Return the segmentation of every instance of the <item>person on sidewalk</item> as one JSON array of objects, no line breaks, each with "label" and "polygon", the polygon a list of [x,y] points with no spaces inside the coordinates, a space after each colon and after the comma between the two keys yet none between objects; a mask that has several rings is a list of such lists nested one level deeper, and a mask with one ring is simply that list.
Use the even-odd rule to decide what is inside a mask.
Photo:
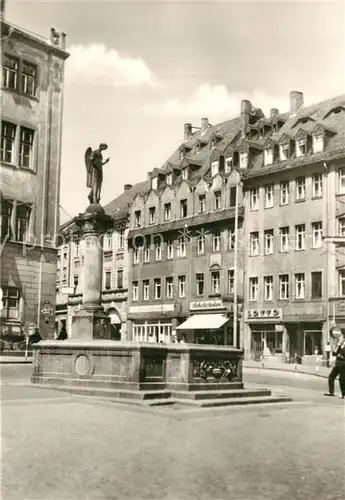
[{"label": "person on sidewalk", "polygon": [[326,365],[328,369],[330,366],[330,361],[331,349],[331,345],[329,341],[328,341],[325,347],[326,359]]},{"label": "person on sidewalk", "polygon": [[344,399],[345,397],[345,337],[343,333],[339,340],[337,348],[335,352],[333,352],[333,356],[335,356],[335,364],[330,373],[328,378],[329,392],[324,395],[326,396],[334,396],[334,388],[335,380],[339,374],[339,382],[341,394],[341,398]]}]

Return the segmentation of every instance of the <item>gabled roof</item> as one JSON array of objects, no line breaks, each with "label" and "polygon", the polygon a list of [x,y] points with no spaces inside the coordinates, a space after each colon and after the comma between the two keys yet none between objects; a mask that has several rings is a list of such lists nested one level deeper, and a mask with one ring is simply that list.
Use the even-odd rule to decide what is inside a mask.
[{"label": "gabled roof", "polygon": [[124,217],[128,214],[130,205],[133,201],[136,196],[145,192],[149,189],[149,181],[144,181],[136,184],[131,188],[121,194],[112,201],[103,207],[106,213],[116,219]]}]

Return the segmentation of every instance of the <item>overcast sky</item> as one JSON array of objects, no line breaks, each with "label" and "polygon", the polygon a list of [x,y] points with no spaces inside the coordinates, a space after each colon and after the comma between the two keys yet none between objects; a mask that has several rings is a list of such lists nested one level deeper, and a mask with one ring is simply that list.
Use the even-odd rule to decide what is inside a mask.
[{"label": "overcast sky", "polygon": [[66,65],[61,205],[73,216],[87,207],[87,191],[85,184],[84,152],[88,146],[97,147],[100,142],[108,142],[111,161],[105,168],[105,181],[102,198],[103,205],[122,192],[124,184],[144,180],[148,171],[160,166],[179,144],[183,136],[184,121],[199,126],[201,117],[206,115],[212,124],[231,118],[239,113],[240,99],[247,98],[265,111],[276,106],[282,111],[288,111],[288,94],[290,90],[303,90],[306,104],[343,93],[345,88],[345,3],[341,1],[281,1],[269,2],[162,1],[57,1],[53,0],[25,1],[7,0],[7,20],[42,35],[48,35],[50,25],[67,33],[67,43],[71,56]]}]

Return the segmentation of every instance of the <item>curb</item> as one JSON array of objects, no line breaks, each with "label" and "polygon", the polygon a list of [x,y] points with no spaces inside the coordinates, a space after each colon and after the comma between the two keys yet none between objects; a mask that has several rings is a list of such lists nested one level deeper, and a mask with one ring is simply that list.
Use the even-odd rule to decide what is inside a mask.
[{"label": "curb", "polygon": [[28,361],[22,360],[1,360],[0,358],[0,365],[5,364],[17,365],[18,364],[24,365],[25,364],[32,364],[33,360],[26,360]]},{"label": "curb", "polygon": [[317,373],[313,373],[305,371],[299,370],[286,369],[273,367],[263,367],[259,366],[243,365],[243,368],[251,368],[259,370],[276,371],[281,372],[296,373],[313,376],[326,379],[328,378],[328,376]]}]

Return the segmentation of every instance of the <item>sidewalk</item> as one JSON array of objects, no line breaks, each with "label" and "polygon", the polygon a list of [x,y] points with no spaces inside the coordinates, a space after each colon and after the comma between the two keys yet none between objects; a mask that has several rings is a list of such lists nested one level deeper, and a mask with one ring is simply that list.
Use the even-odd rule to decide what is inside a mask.
[{"label": "sidewalk", "polygon": [[255,362],[257,361],[248,360],[243,362],[243,368],[253,368],[261,370],[267,370],[284,371],[305,374],[312,375],[324,378],[328,378],[331,369],[324,366],[319,366],[316,372],[315,365],[301,364],[296,364],[283,363],[274,362],[266,360],[262,363],[261,361]]}]

